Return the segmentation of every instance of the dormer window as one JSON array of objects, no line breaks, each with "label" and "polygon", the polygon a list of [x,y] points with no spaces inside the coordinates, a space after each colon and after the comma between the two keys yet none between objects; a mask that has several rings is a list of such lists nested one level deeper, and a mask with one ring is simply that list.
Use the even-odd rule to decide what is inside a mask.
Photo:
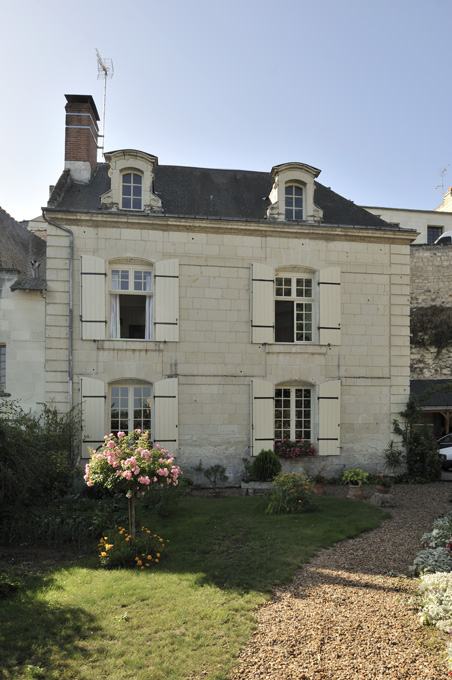
[{"label": "dormer window", "polygon": [[143,183],[142,179],[142,175],[135,172],[127,172],[122,175],[121,208],[125,210],[135,210],[142,211],[142,187]]},{"label": "dormer window", "polygon": [[292,162],[273,167],[272,172],[274,182],[269,195],[270,204],[267,210],[267,217],[272,220],[283,221],[291,221],[311,223],[321,223],[323,216],[323,211],[314,203],[315,179],[319,174],[320,170],[305,164]]},{"label": "dormer window", "polygon": [[301,186],[293,185],[286,185],[285,190],[285,220],[303,220],[303,189]]},{"label": "dormer window", "polygon": [[101,205],[104,210],[114,211],[118,210],[142,212],[147,214],[156,213],[162,213],[162,201],[153,191],[154,169],[158,162],[157,157],[137,150],[127,149],[104,154],[106,159],[110,166],[109,173],[112,188],[101,196]]}]

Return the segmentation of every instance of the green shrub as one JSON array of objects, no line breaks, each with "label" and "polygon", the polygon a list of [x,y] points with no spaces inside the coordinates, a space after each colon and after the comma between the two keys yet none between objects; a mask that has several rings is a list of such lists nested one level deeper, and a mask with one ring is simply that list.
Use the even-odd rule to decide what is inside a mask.
[{"label": "green shrub", "polygon": [[266,510],[266,514],[283,514],[306,513],[317,511],[319,507],[315,500],[315,497],[312,490],[312,483],[306,475],[295,473],[281,472],[274,478],[273,487]]},{"label": "green shrub", "polygon": [[418,482],[434,481],[440,478],[441,472],[441,464],[438,453],[438,446],[429,429],[428,425],[422,423],[422,411],[416,398],[411,396],[407,402],[406,409],[399,414],[404,418],[403,426],[396,420],[392,421],[394,432],[401,437],[405,449],[404,462],[406,463],[407,477],[409,481]]},{"label": "green shrub", "polygon": [[281,462],[272,450],[262,450],[254,459],[250,468],[251,478],[254,481],[260,481],[264,482],[273,479],[281,470]]},{"label": "green shrub", "polygon": [[79,437],[81,420],[78,410],[74,409],[70,413],[62,414],[52,407],[42,403],[43,411],[39,414],[24,411],[17,402],[9,402],[4,400],[0,402],[0,503],[6,506],[13,505],[30,505],[62,496],[68,489],[72,483],[77,444]]},{"label": "green shrub", "polygon": [[215,464],[204,470],[204,474],[214,488],[216,488],[218,484],[224,484],[228,481],[228,477],[226,473],[226,468],[220,464]]}]

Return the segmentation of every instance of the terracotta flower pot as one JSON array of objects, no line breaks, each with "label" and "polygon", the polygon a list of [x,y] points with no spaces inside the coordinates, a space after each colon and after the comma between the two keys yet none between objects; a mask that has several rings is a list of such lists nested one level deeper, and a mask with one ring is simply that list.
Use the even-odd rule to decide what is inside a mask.
[{"label": "terracotta flower pot", "polygon": [[362,500],[363,498],[361,487],[361,485],[354,485],[350,484],[347,496],[347,498],[355,500]]},{"label": "terracotta flower pot", "polygon": [[313,489],[314,493],[318,496],[325,496],[326,494],[325,482],[315,482],[314,485]]},{"label": "terracotta flower pot", "polygon": [[391,487],[382,486],[377,484],[376,487],[376,489],[377,493],[382,494],[386,494],[390,493],[390,491]]}]

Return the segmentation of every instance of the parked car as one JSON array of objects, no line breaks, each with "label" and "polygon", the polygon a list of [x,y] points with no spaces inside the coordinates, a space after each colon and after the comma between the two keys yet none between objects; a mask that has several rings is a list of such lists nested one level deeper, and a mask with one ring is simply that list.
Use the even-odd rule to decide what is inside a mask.
[{"label": "parked car", "polygon": [[446,470],[452,467],[452,433],[450,433],[437,440],[438,445],[439,449],[439,455],[441,462],[442,467]]},{"label": "parked car", "polygon": [[447,245],[452,243],[452,231],[445,231],[434,243],[434,245]]}]

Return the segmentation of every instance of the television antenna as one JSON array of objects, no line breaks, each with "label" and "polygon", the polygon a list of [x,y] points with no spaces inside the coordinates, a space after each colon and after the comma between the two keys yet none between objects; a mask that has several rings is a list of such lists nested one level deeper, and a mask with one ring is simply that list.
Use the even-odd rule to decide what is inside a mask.
[{"label": "television antenna", "polygon": [[436,189],[439,189],[441,186],[442,191],[442,195],[444,195],[444,175],[449,167],[450,167],[450,164],[449,164],[444,168],[442,169],[441,174],[441,182],[436,187]]},{"label": "television antenna", "polygon": [[100,136],[102,140],[102,143],[100,147],[103,157],[104,151],[105,127],[106,98],[107,80],[112,78],[114,74],[114,69],[112,59],[102,59],[102,58],[98,50],[96,49],[98,72],[97,80],[104,78],[104,90],[103,105],[102,128],[102,133]]}]

